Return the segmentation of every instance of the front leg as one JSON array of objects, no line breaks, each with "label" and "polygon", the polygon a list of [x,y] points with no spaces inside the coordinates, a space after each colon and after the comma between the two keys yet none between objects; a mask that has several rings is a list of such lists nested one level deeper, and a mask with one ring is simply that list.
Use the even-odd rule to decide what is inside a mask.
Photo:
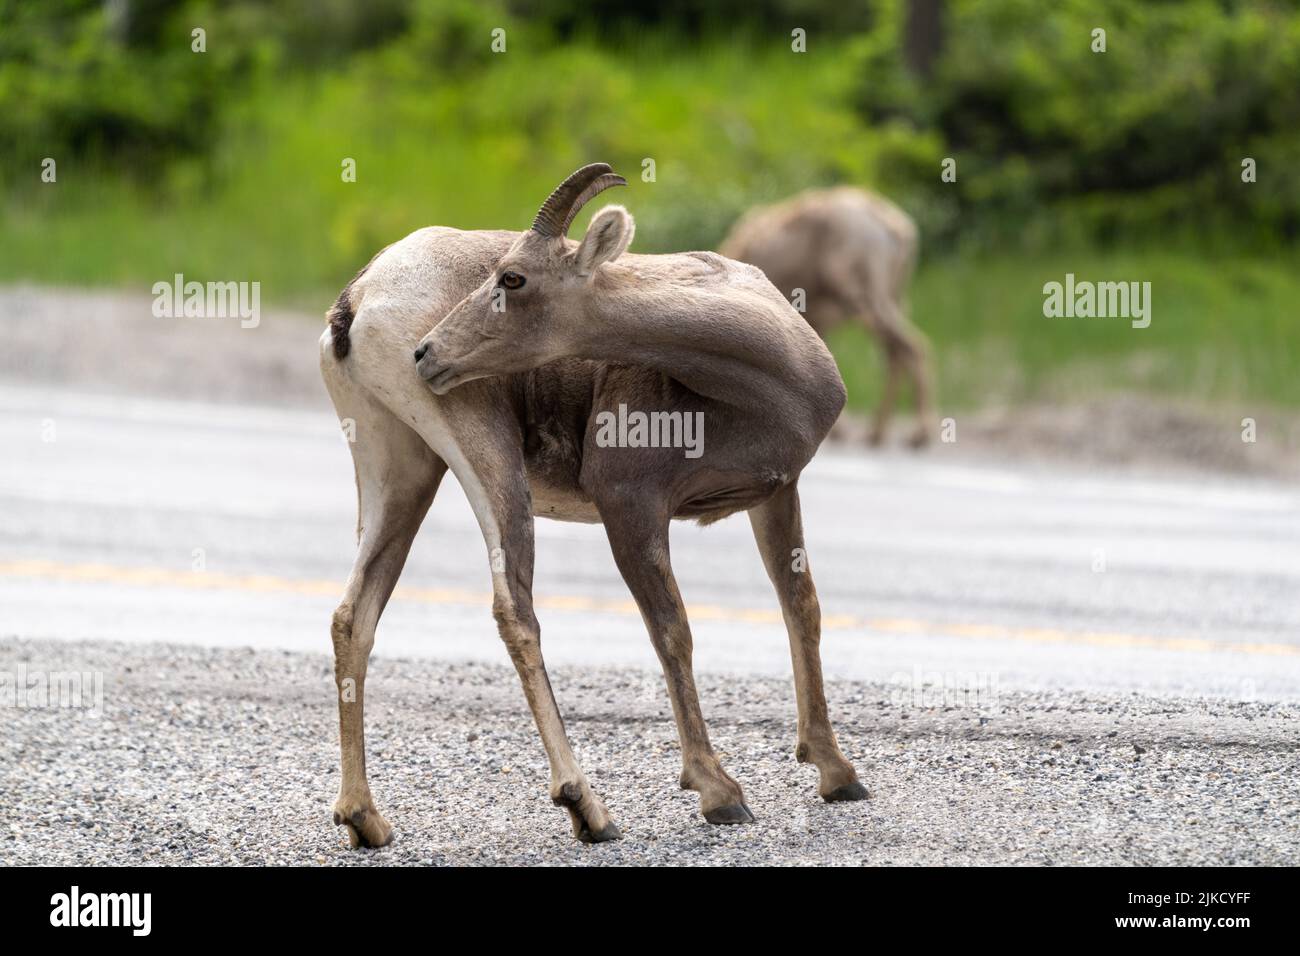
[{"label": "front leg", "polygon": [[[575,837],[586,843],[618,839],[621,835],[600,798],[593,792],[572,751],[549,680],[540,648],[540,628],[533,609],[534,523],[517,422],[500,412],[501,405],[484,403],[450,411],[447,418],[455,424],[443,445],[448,460],[475,512],[487,547],[494,594],[493,613],[502,639],[518,673],[548,757],[551,772],[550,798],[569,812]],[[457,398],[473,392],[479,385],[475,382],[458,390]]]}]

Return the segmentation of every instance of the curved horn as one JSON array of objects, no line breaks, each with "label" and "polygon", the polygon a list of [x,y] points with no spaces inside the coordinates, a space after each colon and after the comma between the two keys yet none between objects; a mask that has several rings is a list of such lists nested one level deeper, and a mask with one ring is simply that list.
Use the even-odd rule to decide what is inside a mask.
[{"label": "curved horn", "polygon": [[580,168],[564,180],[551,194],[541,207],[534,220],[531,230],[545,237],[565,237],[573,220],[585,204],[599,193],[614,186],[627,185],[627,181],[621,176],[614,173],[607,163],[594,163]]}]

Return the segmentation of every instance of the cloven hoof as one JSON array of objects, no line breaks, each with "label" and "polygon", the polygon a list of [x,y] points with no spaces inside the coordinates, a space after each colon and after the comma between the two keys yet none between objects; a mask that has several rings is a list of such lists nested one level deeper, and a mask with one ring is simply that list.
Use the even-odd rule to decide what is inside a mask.
[{"label": "cloven hoof", "polygon": [[747,804],[742,803],[715,808],[703,814],[708,823],[718,825],[746,824],[755,822],[755,818]]},{"label": "cloven hoof", "polygon": [[583,825],[577,837],[580,842],[591,844],[613,841],[622,839],[622,833],[612,821],[599,831],[593,832],[589,826]]},{"label": "cloven hoof", "polygon": [[335,826],[346,826],[350,844],[353,849],[378,849],[390,845],[394,838],[394,829],[377,813],[370,817],[366,810],[359,809],[353,812],[348,818],[336,811],[332,814]]},{"label": "cloven hoof", "polygon": [[855,781],[836,788],[828,794],[824,795],[823,799],[828,803],[836,802],[864,800],[869,798],[869,793],[867,789],[862,783]]}]

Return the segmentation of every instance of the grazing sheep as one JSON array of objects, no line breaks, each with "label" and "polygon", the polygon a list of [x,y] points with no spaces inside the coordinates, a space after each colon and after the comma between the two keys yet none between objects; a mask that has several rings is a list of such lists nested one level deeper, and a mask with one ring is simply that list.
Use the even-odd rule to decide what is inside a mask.
[{"label": "grazing sheep", "polygon": [[722,255],[758,266],[787,297],[793,297],[796,288],[804,291],[805,319],[824,338],[832,327],[846,321],[858,321],[878,340],[886,358],[886,378],[882,397],[875,414],[870,435],[872,443],[882,442],[903,374],[911,378],[919,422],[909,441],[917,447],[926,443],[938,429],[932,402],[934,392],[925,337],[907,318],[903,301],[918,256],[918,232],[910,217],[887,200],[855,187],[838,188],[804,192],[782,203],[750,211],[734,227],[720,248]]}]

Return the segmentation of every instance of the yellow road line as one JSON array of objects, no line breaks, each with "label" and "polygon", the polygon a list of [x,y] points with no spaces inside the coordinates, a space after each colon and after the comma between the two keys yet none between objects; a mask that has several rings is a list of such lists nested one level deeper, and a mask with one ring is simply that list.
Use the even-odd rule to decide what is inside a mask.
[{"label": "yellow road line", "polygon": [[[1300,656],[1300,646],[1277,643],[1229,643],[1197,638],[1064,630],[1052,628],[965,624],[906,619],[828,615],[823,618],[823,630],[860,630],[883,634],[929,633],[947,636],[1019,641],[1040,644],[1068,644],[1127,649],[1145,648],[1176,651],[1284,656]],[[98,563],[68,563],[35,559],[0,562],[0,577],[15,577],[83,583],[102,583],[133,586],[338,596],[343,589],[343,581],[296,579],[267,575],[237,575],[218,572],[120,566]],[[535,607],[545,610],[604,613],[639,616],[635,602],[573,595],[536,595]],[[491,592],[441,588],[397,587],[394,599],[439,605],[492,606]],[[782,625],[782,615],[777,611],[694,604],[688,610],[692,619]]]}]

